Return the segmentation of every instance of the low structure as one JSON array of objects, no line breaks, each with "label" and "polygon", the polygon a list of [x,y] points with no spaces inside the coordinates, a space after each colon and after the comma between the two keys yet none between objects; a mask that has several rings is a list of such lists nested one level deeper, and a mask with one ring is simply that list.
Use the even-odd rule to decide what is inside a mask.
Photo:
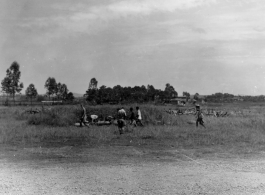
[{"label": "low structure", "polygon": [[61,103],[64,101],[41,101],[43,105],[49,105]]},{"label": "low structure", "polygon": [[187,101],[187,97],[183,96],[181,97],[177,97],[170,100],[170,103],[174,104],[181,105],[185,106]]},{"label": "low structure", "polygon": [[235,96],[231,99],[234,101],[243,101],[243,99],[242,98],[238,96]]}]

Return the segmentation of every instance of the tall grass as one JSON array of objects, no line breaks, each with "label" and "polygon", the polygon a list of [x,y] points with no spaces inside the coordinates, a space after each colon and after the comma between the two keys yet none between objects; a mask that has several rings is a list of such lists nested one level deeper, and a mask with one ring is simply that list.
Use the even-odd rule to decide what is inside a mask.
[{"label": "tall grass", "polygon": [[[72,126],[75,122],[79,121],[80,116],[82,111],[80,106],[57,106],[50,109],[44,110],[37,114],[31,115],[25,112],[26,109],[12,108],[11,107],[10,112],[14,113],[12,115],[18,120],[27,120],[29,125],[44,125],[56,127],[67,127]],[[164,125],[164,124],[171,125],[177,125],[177,118],[164,112],[164,111],[161,107],[157,107],[150,105],[145,105],[141,107],[142,115],[144,119],[145,125],[159,125],[157,124]],[[116,116],[116,112],[117,106],[110,106],[86,106],[88,116],[95,114],[99,116],[103,120],[108,116]],[[124,106],[126,111],[129,116],[129,107],[136,107],[136,105],[131,105],[129,106]]]},{"label": "tall grass", "polygon": [[[141,105],[141,109],[145,125],[144,127],[134,127],[127,125],[125,134],[121,136],[118,133],[118,129],[115,125],[107,126],[93,126],[81,128],[72,126],[81,114],[80,106],[55,107],[40,114],[31,115],[25,113],[23,109],[19,108],[14,108],[0,109],[0,143],[39,143],[55,141],[62,143],[87,144],[106,144],[113,145],[117,144],[128,145],[146,145],[157,144],[188,148],[219,146],[240,146],[242,150],[244,146],[264,148],[265,144],[265,111],[264,107],[252,105],[245,108],[243,114],[224,118],[219,118],[205,117],[206,130],[202,127],[196,128],[194,124],[187,124],[188,121],[194,120],[194,116],[185,116],[187,115],[173,116],[168,114],[163,111],[165,107],[158,107],[150,105]],[[101,114],[104,116],[116,114],[116,106],[96,106],[94,107],[87,107],[88,114]],[[125,106],[126,111],[132,106],[136,106],[135,105]]]}]

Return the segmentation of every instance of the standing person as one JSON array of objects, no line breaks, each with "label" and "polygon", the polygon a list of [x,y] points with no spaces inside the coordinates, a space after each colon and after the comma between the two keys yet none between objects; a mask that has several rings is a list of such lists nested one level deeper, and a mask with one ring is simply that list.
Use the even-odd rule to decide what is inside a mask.
[{"label": "standing person", "polygon": [[137,126],[136,121],[136,117],[132,107],[130,109],[131,114],[130,117],[130,125],[134,125],[136,127]]},{"label": "standing person", "polygon": [[82,109],[82,115],[80,119],[80,127],[82,127],[83,122],[86,127],[88,125],[85,123],[88,123],[87,118],[86,111],[85,107],[81,104],[80,105]]},{"label": "standing person", "polygon": [[141,125],[139,126],[144,126],[142,123],[142,119],[141,112],[138,106],[136,107],[137,113],[137,117],[136,115],[137,121],[135,122],[137,122]]},{"label": "standing person", "polygon": [[124,129],[126,125],[125,116],[126,118],[126,113],[124,109],[119,109],[118,107],[117,112],[117,119],[118,127],[120,134],[120,135],[124,133]]},{"label": "standing person", "polygon": [[196,105],[196,114],[195,112],[196,116],[196,126],[197,128],[199,123],[201,125],[205,128],[206,128],[204,124],[204,122],[203,117],[204,117],[199,105]]}]

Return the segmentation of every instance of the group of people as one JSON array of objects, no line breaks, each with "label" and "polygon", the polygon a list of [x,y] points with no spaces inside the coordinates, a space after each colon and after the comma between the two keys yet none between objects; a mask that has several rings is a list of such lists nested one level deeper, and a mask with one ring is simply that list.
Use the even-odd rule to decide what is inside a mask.
[{"label": "group of people", "polygon": [[[122,134],[124,133],[124,129],[126,125],[126,119],[128,119],[130,120],[130,125],[137,126],[143,126],[141,112],[138,106],[136,108],[137,114],[135,114],[133,109],[131,106],[130,110],[130,114],[129,118],[128,118],[125,110],[123,107],[117,109],[117,121],[120,134]],[[203,117],[204,119],[204,117],[199,105],[196,105],[196,114],[195,112],[196,118],[196,127],[198,127],[198,124],[203,125],[201,126],[205,127]],[[84,126],[82,125],[88,126],[89,122],[87,120],[86,110],[84,106],[81,104],[82,111],[82,115],[80,121],[80,126]],[[92,120],[93,122],[93,119]]]},{"label": "group of people", "polygon": [[[124,108],[122,107],[117,109],[117,121],[120,134],[122,134],[124,133],[124,129],[126,125],[126,119],[128,118],[126,112]],[[137,126],[137,124],[141,126],[143,126],[142,121],[142,117],[141,112],[138,106],[136,108],[137,114],[135,114],[132,107],[130,109],[130,114],[129,118],[130,122],[130,125]]]},{"label": "group of people", "polygon": [[[128,117],[124,108],[118,108],[117,111],[117,121],[120,134],[122,134],[124,133],[124,129],[126,125],[126,119],[129,119],[130,121],[130,125],[137,126],[143,126],[142,119],[142,115],[139,107],[137,106],[136,108],[137,114],[135,114],[132,107],[130,109],[130,116]],[[82,127],[83,125],[88,126],[89,126],[89,121],[87,120],[87,116],[85,107],[81,104],[80,105],[82,109],[82,114],[80,120],[80,126]],[[92,123],[94,118],[92,116],[97,116],[95,115],[91,115],[92,120]]]}]

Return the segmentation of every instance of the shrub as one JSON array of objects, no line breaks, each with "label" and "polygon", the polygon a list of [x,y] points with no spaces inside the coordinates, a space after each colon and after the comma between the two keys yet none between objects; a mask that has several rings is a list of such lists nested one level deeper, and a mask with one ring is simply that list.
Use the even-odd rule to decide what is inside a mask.
[{"label": "shrub", "polygon": [[28,124],[40,125],[40,124],[52,126],[69,126],[74,124],[76,120],[75,112],[71,112],[70,109],[62,107],[56,107],[50,110],[44,111],[38,114],[32,115],[29,116],[28,120]]}]

